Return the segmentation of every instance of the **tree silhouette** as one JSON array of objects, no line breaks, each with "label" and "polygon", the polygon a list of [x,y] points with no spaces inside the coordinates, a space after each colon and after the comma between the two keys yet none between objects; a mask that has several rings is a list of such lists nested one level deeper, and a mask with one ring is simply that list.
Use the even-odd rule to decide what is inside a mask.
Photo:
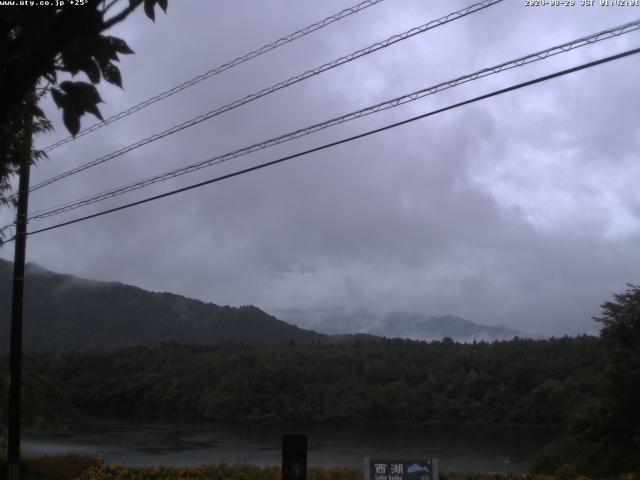
[{"label": "tree silhouette", "polygon": [[610,477],[640,470],[640,287],[630,284],[625,292],[614,295],[614,300],[602,305],[602,316],[593,318],[603,325],[600,334],[602,346],[601,357],[598,361],[598,374],[589,376],[583,384],[584,398],[575,404],[567,422],[567,434],[561,439],[547,446],[538,459],[535,469],[551,473],[569,469],[596,477]]},{"label": "tree silhouette", "polygon": [[[33,100],[33,91],[37,90],[36,101],[50,93],[62,113],[64,124],[71,134],[75,135],[80,130],[80,118],[87,112],[102,120],[98,105],[102,100],[95,86],[102,80],[122,87],[122,77],[116,64],[119,54],[133,53],[124,40],[104,34],[108,29],[121,22],[142,5],[147,16],[154,21],[156,4],[165,12],[168,0],[80,0],[72,2],[68,0],[57,6],[14,7],[4,6],[0,21],[0,89],[3,93],[0,97],[0,199],[4,200],[3,196],[9,187],[9,180],[19,167],[25,147],[24,124],[31,118],[24,114],[26,104],[30,101],[34,120],[33,134],[52,128],[44,114]],[[83,72],[90,82],[67,79]],[[43,156],[43,152],[32,152],[31,162]],[[59,76],[66,77],[60,83]]]},{"label": "tree silhouette", "polygon": [[640,469],[640,286],[629,284],[625,292],[613,295],[615,300],[602,305],[603,312],[602,316],[593,318],[602,324],[601,335],[605,345],[604,392],[604,401],[598,419],[586,433],[591,441],[596,442],[601,446],[603,461],[611,472]]}]

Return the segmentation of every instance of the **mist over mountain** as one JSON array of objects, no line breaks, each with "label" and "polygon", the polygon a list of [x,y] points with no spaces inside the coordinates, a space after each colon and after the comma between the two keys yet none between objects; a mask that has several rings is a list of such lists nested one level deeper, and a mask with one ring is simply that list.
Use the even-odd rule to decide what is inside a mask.
[{"label": "mist over mountain", "polygon": [[[328,342],[328,336],[293,326],[274,317],[253,306],[220,306],[169,293],[156,293],[120,283],[88,280],[52,272],[34,264],[26,264],[24,320],[24,348],[28,351],[58,351],[115,348],[133,345],[157,344],[170,341],[189,344],[206,344],[224,342],[239,342],[251,344],[262,344]],[[0,346],[3,351],[8,350],[11,289],[12,263],[0,259],[0,316],[3,320],[0,327]]]},{"label": "mist over mountain", "polygon": [[[351,343],[357,340],[363,342],[379,340],[383,337],[397,337],[418,340],[436,340],[448,337],[460,342],[504,340],[528,335],[505,327],[480,325],[454,316],[432,317],[417,314],[395,313],[378,316],[362,311],[348,314],[343,311],[309,311],[289,310],[276,313],[284,321],[253,306],[220,306],[166,292],[159,293],[120,283],[90,280],[53,272],[32,263],[26,265],[24,337],[25,351],[59,351],[120,348],[135,345],[148,345],[170,342],[189,344],[209,344],[232,342],[251,344],[314,343]],[[3,320],[0,325],[0,351],[8,351],[12,263],[0,259],[0,314]]]},{"label": "mist over mountain", "polygon": [[499,325],[495,326],[481,325],[453,315],[437,316],[415,313],[395,312],[384,314],[377,314],[362,310],[347,312],[341,309],[308,311],[292,309],[275,312],[278,317],[302,327],[308,328],[328,334],[345,334],[357,332],[367,333],[378,336],[407,338],[417,340],[431,341],[449,337],[459,342],[507,340],[517,337],[524,338],[542,338],[539,336],[533,335]]}]

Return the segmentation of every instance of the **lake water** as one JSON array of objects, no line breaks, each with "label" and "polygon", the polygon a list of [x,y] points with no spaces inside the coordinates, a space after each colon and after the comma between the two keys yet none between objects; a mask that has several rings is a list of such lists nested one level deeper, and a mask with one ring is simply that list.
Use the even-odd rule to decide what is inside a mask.
[{"label": "lake water", "polygon": [[98,451],[104,451],[106,464],[191,466],[221,463],[233,464],[244,463],[262,466],[281,464],[282,434],[306,434],[309,442],[308,461],[309,466],[333,467],[337,466],[362,468],[363,457],[396,458],[438,458],[441,471],[524,471],[537,449],[553,438],[553,432],[506,429],[472,429],[389,427],[360,427],[250,425],[126,420],[92,420],[81,421],[64,432],[26,432],[23,441],[23,450],[30,455],[58,454],[72,452],[94,455]]}]

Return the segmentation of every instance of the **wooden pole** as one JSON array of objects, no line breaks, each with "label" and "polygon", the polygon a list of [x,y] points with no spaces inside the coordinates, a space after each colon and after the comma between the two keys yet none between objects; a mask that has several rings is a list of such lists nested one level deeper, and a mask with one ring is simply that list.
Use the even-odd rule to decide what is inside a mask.
[{"label": "wooden pole", "polygon": [[10,373],[8,423],[8,454],[9,480],[20,480],[20,435],[22,368],[22,349],[24,278],[26,247],[29,184],[32,142],[33,118],[33,95],[29,95],[28,99],[25,103],[23,141],[24,149],[19,171],[19,183],[14,258],[11,322],[10,353]]}]

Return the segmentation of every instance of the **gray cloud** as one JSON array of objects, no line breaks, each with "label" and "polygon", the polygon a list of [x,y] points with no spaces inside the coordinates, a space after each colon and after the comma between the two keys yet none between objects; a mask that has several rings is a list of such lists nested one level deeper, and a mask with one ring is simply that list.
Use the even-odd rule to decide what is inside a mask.
[{"label": "gray cloud", "polygon": [[[401,311],[459,315],[471,320],[545,334],[592,332],[599,305],[629,282],[638,282],[640,241],[639,150],[636,58],[631,58],[447,113],[347,145],[158,202],[29,238],[29,259],[51,269],[99,279],[118,280],[153,290],[167,290],[223,304],[255,304],[266,309]],[[507,1],[486,11],[435,30],[245,106],[32,195],[32,209],[42,208],[184,165],[478,69],[631,20],[640,10],[593,7],[527,8],[520,1]],[[113,33],[125,37],[137,54],[122,61],[126,90],[105,87],[103,111],[108,115],[350,4],[346,2],[288,2],[284,1],[170,5],[170,11],[153,25],[140,14]],[[391,0],[222,75],[57,150],[34,171],[34,183],[179,122],[390,35],[445,14],[467,3]],[[392,122],[507,85],[637,45],[639,33],[635,33],[451,90],[415,103],[132,194],[131,201]],[[56,139],[63,134],[58,112],[49,104],[47,110],[58,125]],[[87,213],[123,202],[125,197],[81,211]]]}]

